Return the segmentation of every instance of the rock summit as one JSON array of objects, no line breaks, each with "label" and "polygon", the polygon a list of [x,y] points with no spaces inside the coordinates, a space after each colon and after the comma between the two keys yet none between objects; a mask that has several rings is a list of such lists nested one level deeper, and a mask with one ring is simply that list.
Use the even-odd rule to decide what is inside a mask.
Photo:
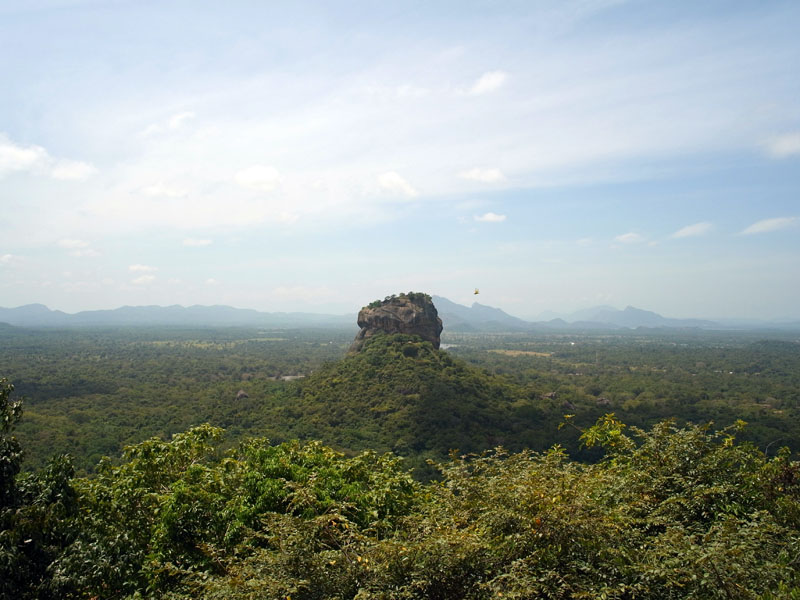
[{"label": "rock summit", "polygon": [[431,342],[434,348],[438,349],[440,345],[440,335],[444,327],[430,296],[423,293],[409,292],[409,293],[389,296],[382,301],[378,300],[362,308],[358,315],[357,323],[361,329],[356,336],[350,350],[355,352],[361,349],[367,339],[381,332],[391,334],[399,333],[419,336],[424,340]]}]

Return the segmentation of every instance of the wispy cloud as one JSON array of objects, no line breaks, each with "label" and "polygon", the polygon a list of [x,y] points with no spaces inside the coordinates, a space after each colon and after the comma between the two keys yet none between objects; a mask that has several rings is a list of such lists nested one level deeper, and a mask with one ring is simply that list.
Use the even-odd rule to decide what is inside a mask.
[{"label": "wispy cloud", "polygon": [[624,234],[619,235],[614,238],[615,241],[625,244],[632,244],[644,242],[645,238],[641,235],[637,233],[633,232],[629,232]]},{"label": "wispy cloud", "polygon": [[475,169],[466,170],[459,173],[459,177],[463,179],[485,183],[495,183],[503,181],[506,179],[501,170],[497,168],[473,168]]},{"label": "wispy cloud", "polygon": [[128,267],[128,271],[135,272],[141,272],[148,273],[157,271],[158,269],[157,267],[141,264],[133,264]]},{"label": "wispy cloud", "polygon": [[194,112],[189,111],[185,111],[174,115],[169,118],[167,122],[167,126],[172,130],[177,129],[182,126],[185,121],[192,119],[196,116]]},{"label": "wispy cloud", "polygon": [[772,137],[763,144],[769,154],[776,158],[784,158],[795,155],[800,154],[800,131],[798,131]]},{"label": "wispy cloud", "polygon": [[281,181],[281,177],[280,173],[275,167],[268,165],[254,165],[238,171],[234,177],[234,181],[242,187],[256,191],[267,192],[272,192],[277,188]]},{"label": "wispy cloud", "polygon": [[793,216],[787,217],[780,217],[761,220],[754,223],[744,229],[741,233],[747,235],[767,233],[785,229],[792,226],[797,222],[798,218]]},{"label": "wispy cloud", "polygon": [[196,117],[196,113],[189,111],[185,111],[169,116],[163,121],[151,124],[141,131],[140,136],[147,137],[180,129],[185,122]]},{"label": "wispy cloud", "polygon": [[299,220],[300,216],[296,213],[280,210],[282,211],[277,211],[270,215],[269,220],[275,223],[279,223],[285,225],[289,225]]},{"label": "wispy cloud", "polygon": [[146,285],[151,283],[157,278],[153,275],[147,274],[149,275],[143,275],[132,280],[131,282],[136,285]]},{"label": "wispy cloud", "polygon": [[92,248],[86,248],[82,249],[77,249],[69,253],[75,257],[85,257],[89,258],[102,256],[100,252]]},{"label": "wispy cloud", "polygon": [[101,256],[99,252],[91,247],[91,245],[88,241],[77,239],[62,239],[56,244],[61,248],[67,250],[72,257],[94,257]]},{"label": "wispy cloud", "polygon": [[482,215],[478,215],[474,216],[474,220],[479,222],[496,223],[502,222],[506,220],[506,215],[497,214],[493,212],[488,212]]},{"label": "wispy cloud", "polygon": [[673,233],[670,237],[673,238],[678,238],[695,237],[705,235],[713,229],[713,225],[709,222],[700,222],[698,223],[686,226]]},{"label": "wispy cloud", "polygon": [[73,160],[53,158],[44,147],[36,145],[24,146],[13,142],[4,134],[0,133],[0,176],[14,171],[27,171],[48,176],[60,180],[86,180],[98,170],[94,166],[86,162]]},{"label": "wispy cloud", "polygon": [[427,96],[431,91],[425,88],[406,84],[397,87],[396,92],[397,96],[401,98],[409,98],[418,99]]},{"label": "wispy cloud", "polygon": [[481,95],[493,92],[497,90],[505,84],[508,76],[506,72],[497,70],[484,73],[481,77],[477,79],[471,87],[468,92],[471,95]]},{"label": "wispy cloud", "polygon": [[75,249],[86,248],[90,246],[90,243],[84,240],[76,239],[61,239],[58,243],[59,247],[67,249]]},{"label": "wispy cloud", "polygon": [[68,160],[60,160],[55,163],[50,173],[54,179],[63,180],[83,181],[87,179],[97,172],[97,168],[87,162]]},{"label": "wispy cloud", "polygon": [[177,187],[168,185],[162,182],[159,182],[142,188],[141,192],[148,196],[154,197],[177,198],[181,198],[187,195],[187,190]]},{"label": "wispy cloud", "polygon": [[391,194],[400,195],[412,198],[418,196],[419,192],[405,179],[401,175],[393,171],[382,173],[378,178],[378,184],[381,189]]},{"label": "wispy cloud", "polygon": [[207,239],[187,238],[183,240],[183,245],[189,247],[200,247],[207,246],[212,244],[212,239]]},{"label": "wispy cloud", "polygon": [[45,149],[37,145],[24,146],[13,143],[6,135],[0,133],[0,175],[8,172],[28,170],[32,168],[43,161],[47,160],[48,155]]}]

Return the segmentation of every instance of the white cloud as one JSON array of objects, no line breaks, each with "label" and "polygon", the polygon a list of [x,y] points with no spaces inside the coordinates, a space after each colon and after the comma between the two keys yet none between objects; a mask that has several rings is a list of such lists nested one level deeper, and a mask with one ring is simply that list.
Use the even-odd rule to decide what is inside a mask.
[{"label": "white cloud", "polygon": [[148,230],[153,227],[169,227],[180,233],[179,241],[186,237],[211,238],[210,230],[216,232],[221,228],[250,228],[267,223],[290,224],[319,204],[325,209],[324,198],[305,187],[291,193],[259,194],[255,195],[237,186],[224,191],[223,198],[217,182],[227,179],[230,174],[220,173],[219,178],[211,182],[205,181],[185,196],[174,198],[159,197],[142,194],[133,203],[130,192],[123,190],[107,195],[96,195],[84,205],[96,228],[107,234],[110,225],[124,231]]},{"label": "white cloud", "polygon": [[132,272],[142,272],[146,273],[158,271],[157,267],[147,265],[139,264],[133,264],[128,267],[128,270]]},{"label": "white cloud", "polygon": [[47,160],[48,155],[45,149],[39,146],[32,145],[26,147],[15,144],[8,139],[4,134],[0,134],[0,175],[7,172],[28,170]]},{"label": "white cloud", "polygon": [[4,254],[0,256],[0,265],[9,265],[19,260],[19,257],[12,254]]},{"label": "white cloud", "polygon": [[219,284],[217,280],[213,278],[210,278],[205,281],[205,284],[211,286]]},{"label": "white cloud", "polygon": [[485,73],[473,84],[468,93],[471,95],[480,95],[493,92],[500,88],[505,82],[507,78],[507,73],[503,71],[491,71]]},{"label": "white cloud", "polygon": [[70,252],[70,255],[76,257],[97,257],[102,255],[98,251],[92,248],[80,248]]},{"label": "white cloud", "polygon": [[183,245],[189,247],[198,247],[207,246],[212,244],[212,239],[207,239],[187,238],[183,240]]},{"label": "white cloud", "polygon": [[495,223],[502,222],[506,220],[506,215],[502,215],[491,212],[488,212],[484,214],[479,216],[474,216],[474,221]]},{"label": "white cloud", "polygon": [[361,88],[364,95],[376,101],[389,102],[396,99],[407,100],[418,100],[430,96],[431,89],[411,84],[403,84],[398,86],[392,85],[384,85],[372,83]]},{"label": "white cloud", "polygon": [[57,246],[70,251],[69,254],[75,257],[95,257],[100,256],[100,253],[94,249],[90,247],[90,243],[84,240],[76,239],[60,239]]},{"label": "white cloud", "polygon": [[192,119],[196,116],[194,112],[187,111],[185,112],[179,113],[170,117],[167,123],[168,127],[173,130],[178,129],[186,121]]},{"label": "white cloud", "polygon": [[270,220],[274,222],[279,223],[286,225],[289,225],[296,222],[301,216],[296,213],[292,213],[288,211],[277,211],[270,216]]},{"label": "white cloud", "polygon": [[618,242],[627,244],[640,243],[646,240],[642,235],[634,232],[627,232],[629,233],[622,234],[615,237],[614,240]]},{"label": "white cloud", "polygon": [[168,131],[173,131],[178,129],[188,120],[195,118],[195,113],[190,111],[186,111],[170,116],[164,121],[148,125],[145,129],[141,131],[140,135],[144,137],[148,137]]},{"label": "white cloud", "polygon": [[673,233],[670,237],[673,238],[680,238],[701,236],[709,232],[713,229],[713,225],[708,222],[700,222],[695,224],[686,226]]},{"label": "white cloud", "polygon": [[59,160],[53,167],[50,172],[51,176],[55,179],[62,180],[71,180],[80,181],[85,180],[98,171],[93,165],[85,162],[69,160]]},{"label": "white cloud", "polygon": [[14,143],[5,135],[0,132],[0,176],[6,173],[16,171],[27,171],[48,175],[55,179],[62,180],[85,180],[97,171],[94,166],[86,162],[63,159],[54,159],[43,147],[35,145],[23,146]]},{"label": "white cloud", "polygon": [[145,195],[153,197],[180,198],[187,195],[187,191],[184,189],[170,186],[161,182],[156,183],[145,187],[141,190]]},{"label": "white cloud", "polygon": [[793,225],[797,221],[797,217],[781,217],[766,219],[756,222],[744,229],[741,233],[747,235],[754,234],[767,233],[787,228]]},{"label": "white cloud", "polygon": [[237,184],[245,188],[265,192],[272,192],[277,188],[281,181],[281,176],[279,172],[275,167],[267,165],[253,165],[236,173],[234,180]]},{"label": "white cloud", "polygon": [[459,177],[469,180],[485,183],[494,183],[504,181],[506,176],[497,168],[475,168],[469,170],[463,171],[459,173]]},{"label": "white cloud", "polygon": [[397,88],[396,92],[398,97],[403,98],[422,98],[426,96],[430,93],[428,89],[411,85],[402,85]]},{"label": "white cloud", "polygon": [[378,183],[381,189],[390,193],[414,198],[420,194],[409,182],[396,172],[390,171],[382,174],[378,177]]},{"label": "white cloud", "polygon": [[773,137],[766,141],[764,145],[771,156],[778,158],[785,158],[793,155],[800,154],[800,132],[793,132]]},{"label": "white cloud", "polygon": [[58,244],[61,248],[70,249],[75,249],[88,248],[90,245],[90,243],[86,241],[77,239],[63,239],[58,242]]},{"label": "white cloud", "polygon": [[132,280],[131,282],[136,285],[146,285],[153,282],[155,279],[155,275],[143,275],[139,277]]},{"label": "white cloud", "polygon": [[141,131],[140,135],[143,137],[148,137],[155,134],[160,133],[163,129],[160,125],[152,124],[147,126],[144,130]]}]

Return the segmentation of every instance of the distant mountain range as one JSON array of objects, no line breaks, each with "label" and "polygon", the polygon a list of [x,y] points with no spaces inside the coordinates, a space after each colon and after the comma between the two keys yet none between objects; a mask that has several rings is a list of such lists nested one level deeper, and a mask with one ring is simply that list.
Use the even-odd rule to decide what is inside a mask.
[{"label": "distant mountain range", "polygon": [[630,306],[622,311],[608,306],[601,306],[580,311],[567,316],[540,321],[528,321],[509,315],[502,310],[474,303],[471,307],[456,304],[444,298],[434,296],[433,300],[448,331],[517,331],[565,329],[630,329],[642,327],[653,328],[690,328],[719,329],[724,327],[716,322],[696,319],[670,319],[653,312],[639,309]]},{"label": "distant mountain range", "polygon": [[[356,314],[336,315],[298,312],[288,313],[280,312],[272,313],[226,306],[126,306],[111,310],[84,311],[72,314],[50,309],[41,304],[31,304],[15,308],[0,308],[0,323],[22,327],[81,327],[160,326],[192,327],[203,326],[245,326],[285,328],[336,327],[356,329]],[[476,303],[469,306],[458,304],[443,297],[433,296],[433,300],[447,332],[507,332],[569,330],[617,330],[643,328],[685,328],[713,330],[752,329],[767,329],[800,330],[800,321],[784,321],[675,319],[664,317],[654,312],[629,306],[622,310],[607,306],[599,306],[559,316],[554,313],[543,313],[534,322],[512,316],[500,309]]]},{"label": "distant mountain range", "polygon": [[667,318],[657,313],[629,306],[622,310],[607,306],[599,306],[560,316],[552,312],[542,314],[535,320],[528,321],[512,316],[500,309],[475,303],[470,307],[455,303],[443,297],[433,296],[433,300],[445,327],[445,331],[458,332],[485,332],[563,330],[616,330],[644,328],[697,329],[713,330],[764,329],[800,330],[800,321],[716,320]]},{"label": "distant mountain range", "polygon": [[[692,319],[677,319],[664,317],[654,312],[640,309],[630,306],[622,310],[607,306],[600,306],[595,308],[585,309],[574,313],[564,320],[573,325],[582,323],[605,324],[626,328],[650,327],[655,328],[665,327],[678,328],[696,328],[713,329],[720,328],[720,324],[710,320]],[[555,319],[548,322],[552,323],[559,320]]]},{"label": "distant mountain range", "polygon": [[11,325],[28,327],[123,326],[233,326],[298,327],[338,327],[351,326],[356,329],[355,317],[348,315],[334,315],[310,313],[271,313],[220,305],[212,306],[126,306],[111,310],[84,311],[72,314],[50,309],[40,304],[32,304],[14,308],[0,308],[0,321]]},{"label": "distant mountain range", "polygon": [[432,299],[443,322],[446,331],[461,332],[480,331],[484,332],[497,331],[508,331],[527,330],[531,328],[531,323],[510,315],[500,309],[475,303],[470,307],[455,303],[443,297],[433,296]]},{"label": "distant mountain range", "polygon": [[679,319],[664,317],[657,313],[629,306],[622,310],[607,306],[598,306],[559,316],[553,312],[544,313],[531,322],[538,326],[543,326],[560,328],[566,325],[571,328],[595,328],[599,327],[616,328],[686,328],[716,330],[763,329],[800,330],[800,320],[721,319],[710,320],[706,319]]}]

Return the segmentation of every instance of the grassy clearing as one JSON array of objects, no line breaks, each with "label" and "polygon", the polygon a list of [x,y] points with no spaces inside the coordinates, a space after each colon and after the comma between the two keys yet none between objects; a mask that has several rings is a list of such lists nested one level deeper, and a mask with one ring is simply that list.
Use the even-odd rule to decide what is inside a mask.
[{"label": "grassy clearing", "polygon": [[548,357],[553,354],[549,352],[525,351],[519,350],[495,349],[490,349],[489,352],[500,354],[508,356],[531,356]]}]

